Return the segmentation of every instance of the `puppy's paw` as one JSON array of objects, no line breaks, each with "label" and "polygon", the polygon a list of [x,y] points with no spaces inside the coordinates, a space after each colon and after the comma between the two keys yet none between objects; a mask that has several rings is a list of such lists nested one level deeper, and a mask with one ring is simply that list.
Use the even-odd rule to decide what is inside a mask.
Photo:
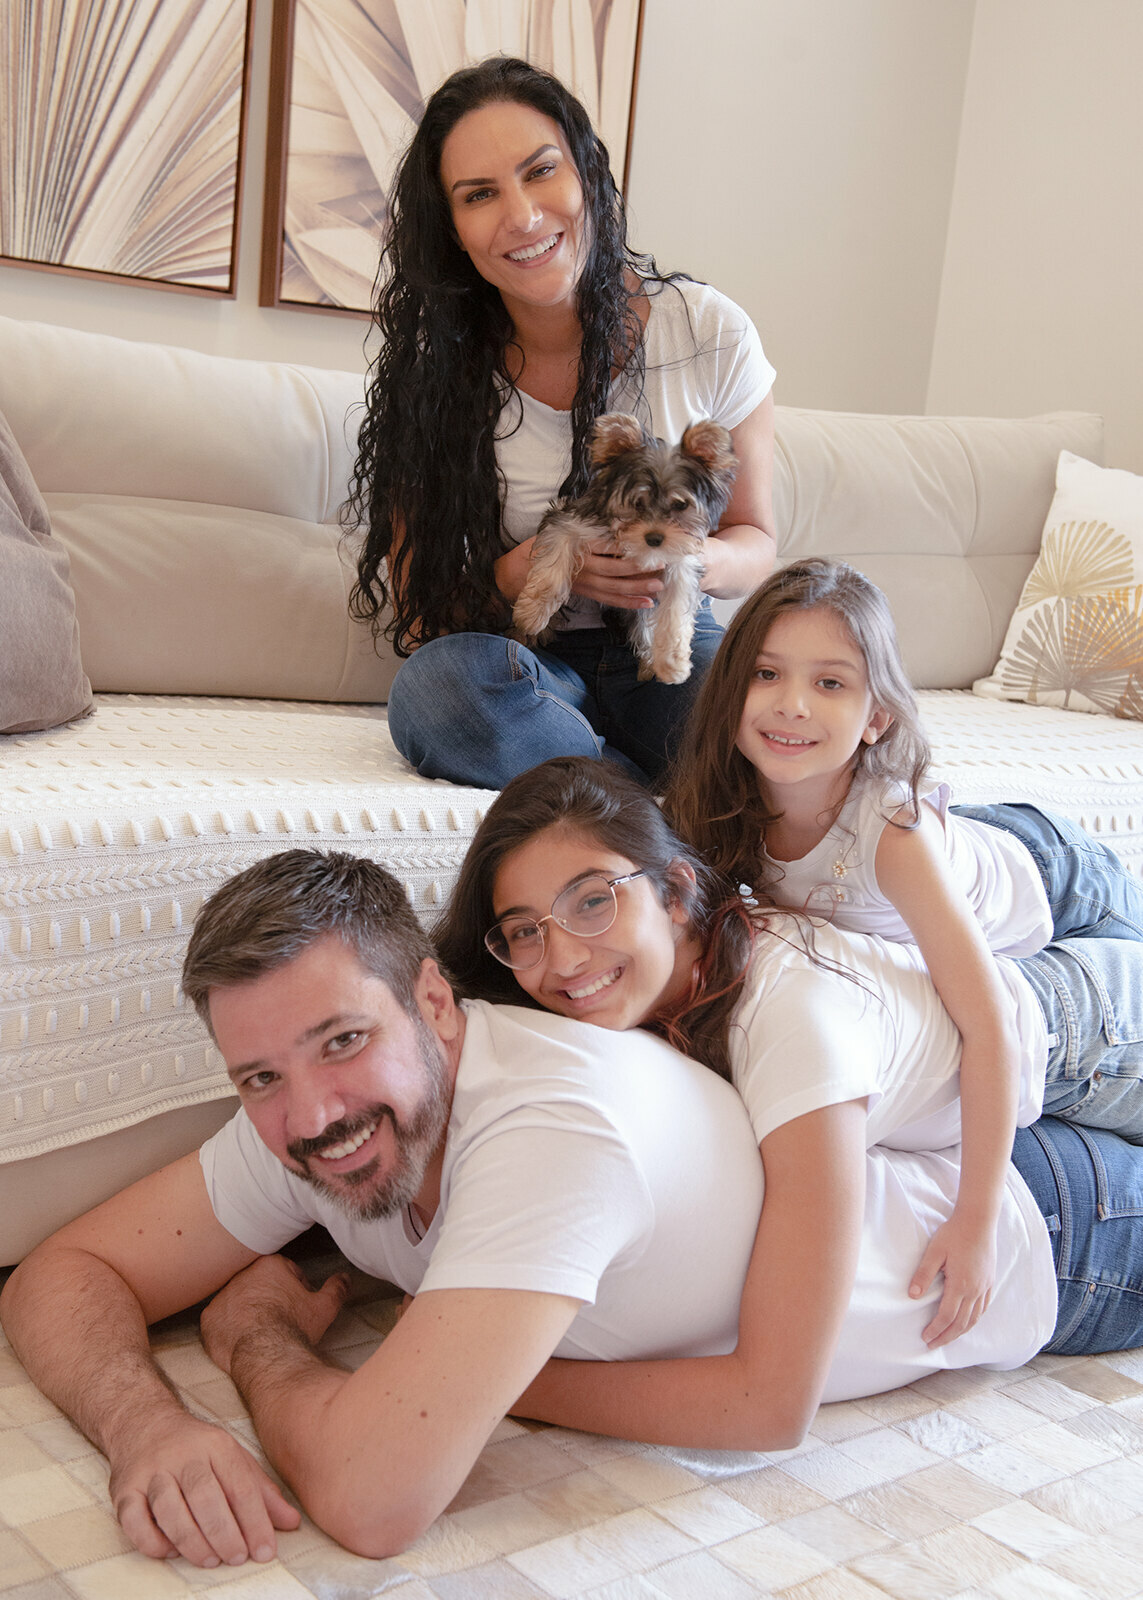
[{"label": "puppy's paw", "polygon": [[667,685],[679,685],[690,677],[691,665],[689,657],[681,663],[656,664],[650,668],[641,667],[638,676],[640,681],[654,679]]},{"label": "puppy's paw", "polygon": [[515,603],[513,610],[513,629],[525,639],[535,639],[544,633],[552,617],[562,601],[541,589],[533,590],[526,586]]},{"label": "puppy's paw", "polygon": [[652,652],[650,676],[665,684],[677,685],[687,681],[691,671],[690,642],[689,632],[686,638],[671,637],[669,630],[661,627],[656,633]]}]

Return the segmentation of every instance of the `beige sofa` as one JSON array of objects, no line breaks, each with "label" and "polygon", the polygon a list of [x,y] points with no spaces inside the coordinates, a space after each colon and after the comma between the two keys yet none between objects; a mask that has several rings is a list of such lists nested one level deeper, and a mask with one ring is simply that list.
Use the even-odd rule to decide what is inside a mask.
[{"label": "beige sofa", "polygon": [[[362,380],[350,374],[233,360],[0,318],[0,401],[70,556],[84,665],[97,695],[95,715],[57,729],[0,737],[0,1260],[12,1261],[60,1222],[202,1139],[233,1107],[222,1063],[177,987],[181,953],[198,904],[222,879],[259,857],[291,845],[335,846],[376,856],[400,876],[426,921],[442,904],[489,793],[417,778],[388,742],[384,704],[393,664],[345,614],[351,571],[335,520],[349,472]],[[962,800],[1025,798],[1072,813],[1143,868],[1143,724],[980,698],[967,687],[991,668],[1039,541],[1060,448],[1100,460],[1101,421],[1083,413],[1013,420],[868,417],[778,409],[775,489],[782,558],[816,551],[849,557],[889,591],[940,764]]]}]

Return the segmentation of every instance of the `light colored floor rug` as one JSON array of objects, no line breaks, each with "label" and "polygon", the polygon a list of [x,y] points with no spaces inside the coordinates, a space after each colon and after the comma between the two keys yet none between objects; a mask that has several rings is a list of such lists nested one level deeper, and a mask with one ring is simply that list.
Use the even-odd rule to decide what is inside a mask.
[{"label": "light colored floor rug", "polygon": [[[370,1562],[344,1552],[308,1523],[281,1538],[278,1561],[203,1572],[180,1560],[157,1564],[130,1550],[109,1509],[104,1460],[32,1385],[7,1345],[0,1349],[0,1595],[5,1600],[173,1600],[192,1594],[223,1600],[354,1600],[393,1593],[403,1600],[732,1600],[761,1594],[799,1600],[1125,1600],[1143,1593],[1143,1353],[1087,1358],[1041,1357],[1018,1371],[941,1374],[891,1394],[822,1408],[804,1447],[780,1456],[732,1456],[657,1449],[507,1421],[498,1428],[455,1502],[416,1546],[400,1558]],[[167,1325],[154,1336],[159,1361],[194,1409],[219,1420],[256,1448],[251,1425],[231,1384],[207,1359],[189,1316]],[[376,1291],[338,1318],[326,1344],[350,1368],[364,1362],[392,1322],[397,1302]]]}]

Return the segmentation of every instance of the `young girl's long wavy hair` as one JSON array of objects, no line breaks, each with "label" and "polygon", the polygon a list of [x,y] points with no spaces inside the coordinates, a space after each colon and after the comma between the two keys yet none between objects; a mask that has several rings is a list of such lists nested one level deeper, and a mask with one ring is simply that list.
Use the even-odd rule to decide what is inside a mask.
[{"label": "young girl's long wavy hair", "polygon": [[[374,311],[382,346],[371,373],[350,493],[341,517],[347,530],[365,529],[350,605],[353,614],[389,636],[398,655],[407,655],[416,644],[462,628],[503,629],[510,617],[495,583],[493,563],[505,550],[501,529],[502,484],[495,453],[496,426],[513,418],[516,393],[509,370],[514,328],[499,291],[481,277],[456,238],[440,172],[443,143],[462,117],[493,102],[519,103],[541,112],[561,128],[583,190],[589,247],[577,289],[582,342],[572,420],[572,465],[560,494],[579,494],[587,481],[590,425],[607,407],[613,376],[642,385],[644,344],[632,277],[664,283],[652,258],[629,248],[623,203],[612,177],[607,151],[581,104],[557,79],[520,59],[498,56],[455,73],[431,96],[395,179]],[[381,617],[387,603],[393,612],[387,625]]]},{"label": "young girl's long wavy hair", "polygon": [[682,1051],[729,1078],[729,1033],[732,1012],[749,962],[754,936],[752,919],[736,893],[729,893],[707,864],[672,832],[655,801],[644,788],[610,763],[585,757],[554,758],[516,777],[501,792],[475,834],[446,911],[434,931],[434,941],[444,966],[463,995],[492,1001],[535,1006],[509,968],[496,961],[484,945],[484,935],[496,920],[493,892],[496,873],[508,856],[549,828],[561,827],[625,858],[646,873],[665,907],[679,902],[688,915],[687,928],[703,948],[684,999],[643,1023]]},{"label": "young girl's long wavy hair", "polygon": [[663,807],[675,830],[733,884],[747,884],[763,900],[776,875],[761,849],[765,828],[781,814],[769,809],[760,794],[756,770],[736,745],[746,694],[772,624],[781,614],[820,607],[832,611],[842,622],[865,663],[870,692],[877,706],[891,714],[892,723],[874,744],[860,743],[853,757],[853,778],[901,781],[911,800],[914,827],[919,819],[918,789],[930,761],[930,750],[921,728],[915,693],[903,666],[894,622],[884,592],[854,568],[843,562],[808,557],[774,573],[734,615],[694,704],[668,784]]}]

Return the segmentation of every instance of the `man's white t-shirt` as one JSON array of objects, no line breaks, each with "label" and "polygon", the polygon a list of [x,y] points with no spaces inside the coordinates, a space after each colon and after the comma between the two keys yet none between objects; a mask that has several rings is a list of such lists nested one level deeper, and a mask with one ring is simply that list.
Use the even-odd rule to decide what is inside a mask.
[{"label": "man's white t-shirt", "polygon": [[326,1227],[351,1263],[406,1290],[500,1288],[570,1295],[584,1303],[555,1354],[600,1359],[719,1353],[734,1348],[740,1295],[755,1235],[761,1200],[761,1164],[742,1102],[729,1084],[644,1032],[616,1033],[530,1009],[464,1002],[466,1028],[446,1142],[439,1210],[422,1239],[405,1209],[393,1218],[368,1223],[353,1219],[284,1167],[262,1142],[243,1111],[204,1146],[200,1157],[211,1203],[222,1226],[249,1248],[270,1254],[317,1221]]}]

